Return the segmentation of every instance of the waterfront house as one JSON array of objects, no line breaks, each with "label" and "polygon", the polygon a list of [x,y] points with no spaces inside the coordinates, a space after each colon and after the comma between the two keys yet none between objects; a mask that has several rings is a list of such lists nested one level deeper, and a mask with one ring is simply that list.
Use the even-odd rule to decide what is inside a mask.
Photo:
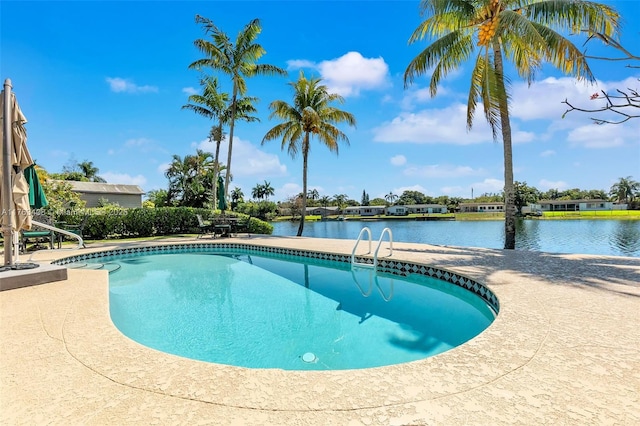
[{"label": "waterfront house", "polygon": [[319,215],[324,217],[334,215],[339,215],[342,211],[336,206],[329,206],[325,207],[319,206],[314,207],[307,207],[306,212],[307,215]]},{"label": "waterfront house", "polygon": [[385,214],[386,208],[385,206],[351,206],[343,208],[343,214],[348,215],[370,216],[383,215]]},{"label": "waterfront house", "polygon": [[530,208],[534,211],[550,212],[555,211],[599,211],[622,210],[627,210],[627,204],[616,204],[610,201],[599,199],[594,199],[592,200],[542,200],[535,204],[530,204]]},{"label": "waterfront house", "polygon": [[491,213],[504,212],[504,202],[487,202],[485,203],[459,203],[459,211],[462,213]]}]

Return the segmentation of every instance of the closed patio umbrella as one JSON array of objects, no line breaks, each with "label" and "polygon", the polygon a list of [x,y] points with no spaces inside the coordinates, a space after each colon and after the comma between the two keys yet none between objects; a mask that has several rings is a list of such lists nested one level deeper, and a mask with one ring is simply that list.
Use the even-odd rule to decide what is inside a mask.
[{"label": "closed patio umbrella", "polygon": [[31,223],[29,199],[29,185],[22,170],[34,163],[27,148],[26,141],[27,137],[24,125],[27,121],[20,109],[15,96],[11,91],[11,81],[6,78],[0,102],[2,114],[2,125],[0,131],[2,138],[2,161],[0,169],[0,197],[2,201],[2,229],[4,240],[4,265],[13,265],[12,247],[13,243],[13,232],[31,228]]},{"label": "closed patio umbrella", "polygon": [[225,193],[224,184],[222,177],[219,176],[218,179],[217,192],[217,196],[218,200],[217,207],[223,212],[226,210],[227,206]]}]

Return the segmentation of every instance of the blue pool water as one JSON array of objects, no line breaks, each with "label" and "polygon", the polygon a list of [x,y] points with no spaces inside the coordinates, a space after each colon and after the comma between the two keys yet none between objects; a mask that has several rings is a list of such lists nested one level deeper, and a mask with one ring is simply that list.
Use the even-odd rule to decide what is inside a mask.
[{"label": "blue pool water", "polygon": [[407,362],[435,355],[466,342],[483,331],[494,320],[495,314],[482,299],[469,291],[443,281],[415,274],[407,278],[388,274],[375,275],[371,269],[357,268],[352,271],[349,264],[313,259],[296,261],[239,253],[204,253],[140,254],[109,259],[105,266],[115,273],[110,274],[110,311],[113,322],[122,333],[139,343],[158,350],[193,359],[252,368],[278,368],[288,370],[358,369]]}]

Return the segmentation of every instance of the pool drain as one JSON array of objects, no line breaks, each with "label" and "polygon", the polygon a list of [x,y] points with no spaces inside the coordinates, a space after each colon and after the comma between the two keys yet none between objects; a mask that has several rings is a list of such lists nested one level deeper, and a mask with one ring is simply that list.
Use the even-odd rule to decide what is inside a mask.
[{"label": "pool drain", "polygon": [[317,361],[317,358],[314,353],[308,352],[302,356],[302,360],[307,363],[311,363]]}]

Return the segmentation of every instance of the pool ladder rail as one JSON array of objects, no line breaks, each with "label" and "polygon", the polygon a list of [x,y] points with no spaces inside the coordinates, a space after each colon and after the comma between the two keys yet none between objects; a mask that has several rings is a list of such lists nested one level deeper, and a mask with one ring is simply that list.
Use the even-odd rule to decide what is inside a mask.
[{"label": "pool ladder rail", "polygon": [[378,241],[378,244],[373,255],[373,264],[368,263],[364,262],[357,262],[355,257],[357,248],[365,233],[366,232],[368,234],[369,250],[366,254],[370,254],[371,252],[372,236],[370,228],[364,227],[360,232],[357,240],[352,251],[351,258],[351,262],[352,266],[357,266],[362,267],[373,268],[374,271],[377,271],[378,259],[378,254],[385,234],[388,234],[389,238],[389,256],[393,255],[393,242],[392,231],[388,227],[383,229],[383,230]]},{"label": "pool ladder rail", "polygon": [[[389,294],[386,294],[379,284],[377,271],[378,261],[378,254],[386,233],[389,237],[389,256],[391,256],[393,252],[393,240],[390,228],[384,228],[378,241],[378,243],[373,255],[373,263],[361,262],[357,262],[355,256],[357,248],[365,233],[368,234],[369,250],[366,254],[371,253],[372,236],[371,231],[368,227],[364,227],[360,232],[360,233],[352,251],[351,260],[351,270],[353,279],[361,293],[364,297],[368,297],[371,293],[374,281],[382,297],[386,301],[390,301],[393,296],[393,281],[391,281],[389,292]],[[369,270],[369,287],[368,291],[364,291],[357,278],[355,271],[356,268],[364,268]]]}]

